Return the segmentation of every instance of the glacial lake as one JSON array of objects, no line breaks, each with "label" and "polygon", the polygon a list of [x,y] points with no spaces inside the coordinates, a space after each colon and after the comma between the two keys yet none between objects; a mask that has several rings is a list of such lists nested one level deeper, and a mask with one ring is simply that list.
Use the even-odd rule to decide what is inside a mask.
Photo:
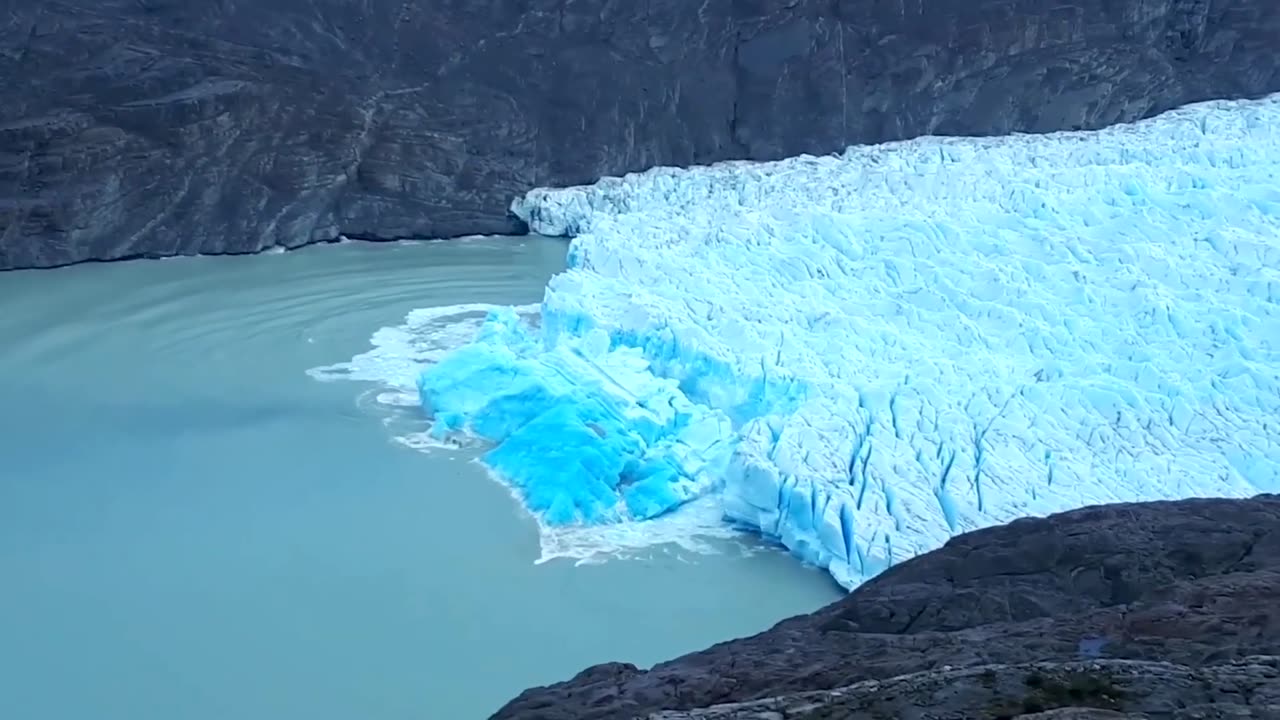
[{"label": "glacial lake", "polygon": [[[410,392],[416,366],[461,341],[486,304],[534,305],[547,279],[564,265],[565,241],[532,237],[421,243],[329,245],[280,254],[81,265],[58,270],[0,273],[0,708],[12,720],[418,720],[483,718],[526,687],[566,679],[591,663],[616,660],[646,665],[732,637],[758,632],[789,615],[814,610],[841,595],[829,577],[747,537],[709,538],[700,548],[670,545],[636,527],[631,538],[585,535],[560,538],[566,556],[546,561],[547,540],[509,492],[474,461],[478,450],[415,442],[427,425]],[[631,549],[578,563],[571,550],[613,538]]]}]

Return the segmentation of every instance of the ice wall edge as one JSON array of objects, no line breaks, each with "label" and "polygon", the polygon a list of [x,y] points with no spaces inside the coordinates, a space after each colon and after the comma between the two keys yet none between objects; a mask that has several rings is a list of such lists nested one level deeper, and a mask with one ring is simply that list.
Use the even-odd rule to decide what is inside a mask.
[{"label": "ice wall edge", "polygon": [[[473,403],[447,425],[452,432],[518,397],[521,417],[538,417],[537,442],[481,431],[499,446],[488,456],[564,485],[594,487],[592,501],[621,510],[602,514],[571,498],[555,522],[642,520],[705,494],[718,493],[728,519],[773,538],[851,588],[899,560],[936,548],[957,532],[1085,505],[1209,495],[1239,497],[1280,489],[1280,106],[1280,97],[1192,105],[1146,121],[1098,131],[984,139],[934,138],[851,148],[839,156],[649,171],[575,188],[532,191],[512,208],[540,233],[572,235],[569,269],[551,280],[543,300],[541,326],[513,341],[486,330],[477,344],[518,359],[501,363],[503,381],[468,385],[466,374],[493,370],[459,353],[423,374],[423,401],[438,411],[467,386]],[[548,449],[575,432],[597,444],[633,443],[611,465],[544,462]],[[658,454],[666,474],[639,473],[650,486],[679,488],[638,513],[619,488]],[[608,397],[611,421],[583,434],[581,418],[547,409],[587,406]],[[669,446],[687,423],[699,430]],[[569,368],[561,358],[589,359]]]}]

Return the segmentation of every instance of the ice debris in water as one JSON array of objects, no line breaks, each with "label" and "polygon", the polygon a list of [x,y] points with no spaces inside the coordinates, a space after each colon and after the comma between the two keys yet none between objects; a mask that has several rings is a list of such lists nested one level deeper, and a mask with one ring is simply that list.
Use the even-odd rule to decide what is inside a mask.
[{"label": "ice debris in water", "polygon": [[492,312],[476,340],[424,372],[419,389],[439,433],[473,432],[495,443],[486,460],[546,523],[606,523],[647,519],[708,493],[720,498],[727,519],[770,536],[849,587],[962,531],[1089,504],[1193,496],[1245,496],[1280,487],[1280,96],[1257,101],[1204,103],[1102,131],[978,139],[932,138],[850,149],[839,156],[651,171],[577,188],[532,191],[513,207],[538,233],[573,236],[568,269],[548,283],[536,331],[506,311]]}]

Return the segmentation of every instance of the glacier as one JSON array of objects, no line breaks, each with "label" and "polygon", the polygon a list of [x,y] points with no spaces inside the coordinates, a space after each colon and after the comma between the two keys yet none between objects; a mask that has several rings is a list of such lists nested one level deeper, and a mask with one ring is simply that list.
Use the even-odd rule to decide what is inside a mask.
[{"label": "glacier", "polygon": [[579,187],[534,190],[512,205],[537,233],[571,237],[567,269],[549,282],[536,322],[499,308],[488,316],[475,339],[421,372],[418,392],[439,436],[469,433],[492,443],[484,460],[546,525],[644,523],[700,498],[717,497],[726,522],[761,533],[851,588],[894,564],[971,529],[1097,503],[1207,496],[1246,496],[1280,487],[1280,95],[1257,100],[1208,102],[1100,131],[979,138],[931,137],[765,163],[738,162],[686,169],[660,168]]}]

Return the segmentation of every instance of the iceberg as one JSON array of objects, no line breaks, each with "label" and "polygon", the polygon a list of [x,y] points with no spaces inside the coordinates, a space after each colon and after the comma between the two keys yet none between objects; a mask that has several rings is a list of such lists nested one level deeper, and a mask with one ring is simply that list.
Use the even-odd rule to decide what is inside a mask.
[{"label": "iceberg", "polygon": [[736,162],[688,169],[661,168],[580,187],[534,190],[512,205],[536,233],[572,237],[567,269],[549,282],[536,323],[494,310],[474,340],[422,372],[418,390],[438,434],[472,433],[493,443],[484,460],[545,524],[642,523],[699,498],[717,497],[726,521],[770,537],[849,588],[964,531],[1096,503],[1208,496],[1243,496],[1280,489],[1280,95],[1259,100],[1207,102],[1102,131],[981,138],[931,137],[765,163]]}]

